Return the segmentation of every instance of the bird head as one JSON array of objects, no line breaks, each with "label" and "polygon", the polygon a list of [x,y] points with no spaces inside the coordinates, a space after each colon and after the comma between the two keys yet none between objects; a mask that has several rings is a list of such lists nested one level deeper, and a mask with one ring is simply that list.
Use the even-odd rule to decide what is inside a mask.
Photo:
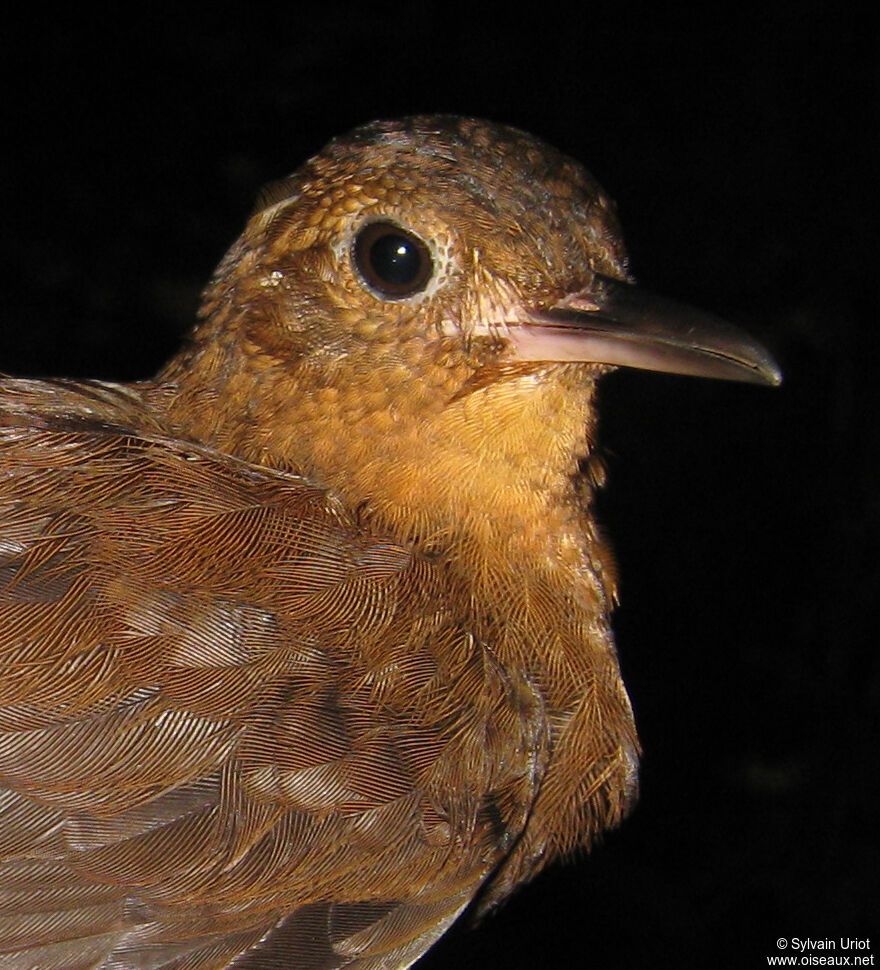
[{"label": "bird head", "polygon": [[159,376],[174,391],[171,413],[187,416],[183,431],[253,461],[293,469],[339,489],[353,502],[376,502],[376,492],[397,490],[396,500],[414,509],[419,489],[436,505],[440,480],[462,484],[491,481],[487,500],[505,488],[533,489],[570,476],[592,439],[595,378],[619,365],[777,384],[779,372],[764,350],[744,334],[714,318],[641,293],[632,284],[614,207],[583,167],[523,132],[483,121],[442,116],[373,123],[333,141],[294,174],[268,189],[242,235],[224,259],[207,291],[200,323],[188,348]]}]

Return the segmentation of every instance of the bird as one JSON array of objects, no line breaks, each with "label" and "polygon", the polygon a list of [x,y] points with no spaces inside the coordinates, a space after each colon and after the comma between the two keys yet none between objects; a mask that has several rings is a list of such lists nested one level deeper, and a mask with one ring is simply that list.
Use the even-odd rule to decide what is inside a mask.
[{"label": "bird", "polygon": [[3,377],[0,389],[0,964],[6,970],[221,970],[399,970],[415,963],[465,909],[487,912],[552,862],[585,848],[624,818],[636,798],[639,742],[612,635],[617,569],[595,514],[594,496],[605,480],[597,438],[597,383],[618,366],[776,385],[778,365],[758,342],[717,318],[639,290],[632,279],[614,205],[580,164],[517,128],[471,118],[435,114],[367,124],[333,141],[291,175],[269,187],[206,288],[198,321],[182,349],[152,380],[129,383]]}]

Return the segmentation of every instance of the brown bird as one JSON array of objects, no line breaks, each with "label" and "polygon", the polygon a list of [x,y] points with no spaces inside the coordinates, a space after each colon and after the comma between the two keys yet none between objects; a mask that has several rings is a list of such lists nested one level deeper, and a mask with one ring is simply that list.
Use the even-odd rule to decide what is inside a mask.
[{"label": "brown bird", "polygon": [[0,383],[0,960],[3,970],[275,968],[385,970],[410,966],[477,895],[483,909],[622,818],[635,797],[638,742],[609,627],[615,570],[590,508],[602,472],[594,454],[596,381],[616,364],[775,384],[777,368],[758,344],[716,320],[639,293],[631,283],[613,206],[582,167],[520,131],[470,119],[425,117],[367,125],[330,146],[269,192],[211,281],[192,341],[153,381],[128,385],[6,379]]}]

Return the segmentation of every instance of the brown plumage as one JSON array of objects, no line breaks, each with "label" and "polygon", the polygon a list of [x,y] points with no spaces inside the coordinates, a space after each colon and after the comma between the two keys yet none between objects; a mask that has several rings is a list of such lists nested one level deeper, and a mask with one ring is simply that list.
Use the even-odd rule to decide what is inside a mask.
[{"label": "brown plumage", "polygon": [[635,292],[612,208],[584,169],[523,133],[482,122],[442,117],[370,125],[342,138],[270,191],[210,283],[193,339],[154,381],[132,385],[4,380],[0,391],[0,967],[57,970],[96,968],[404,968],[422,954],[478,892],[485,907],[623,817],[636,792],[637,738],[609,627],[615,572],[590,510],[593,485],[577,473],[593,455],[595,380],[616,363],[774,383],[779,375],[763,350],[729,327]]}]

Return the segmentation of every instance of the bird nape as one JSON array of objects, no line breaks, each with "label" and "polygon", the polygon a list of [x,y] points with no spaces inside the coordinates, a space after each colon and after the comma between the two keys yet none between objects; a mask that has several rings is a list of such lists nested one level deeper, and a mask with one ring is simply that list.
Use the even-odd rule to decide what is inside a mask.
[{"label": "bird nape", "polygon": [[0,961],[6,969],[266,968],[392,970],[413,963],[475,897],[483,909],[624,817],[635,796],[638,743],[608,621],[615,598],[614,565],[594,521],[592,489],[577,473],[594,448],[596,379],[618,365],[774,384],[779,372],[763,348],[721,321],[641,293],[632,285],[613,207],[584,168],[522,132],[469,118],[424,117],[367,125],[336,141],[268,192],[207,288],[199,321],[187,345],[153,381],[125,385],[8,379],[0,381],[0,805]]}]

